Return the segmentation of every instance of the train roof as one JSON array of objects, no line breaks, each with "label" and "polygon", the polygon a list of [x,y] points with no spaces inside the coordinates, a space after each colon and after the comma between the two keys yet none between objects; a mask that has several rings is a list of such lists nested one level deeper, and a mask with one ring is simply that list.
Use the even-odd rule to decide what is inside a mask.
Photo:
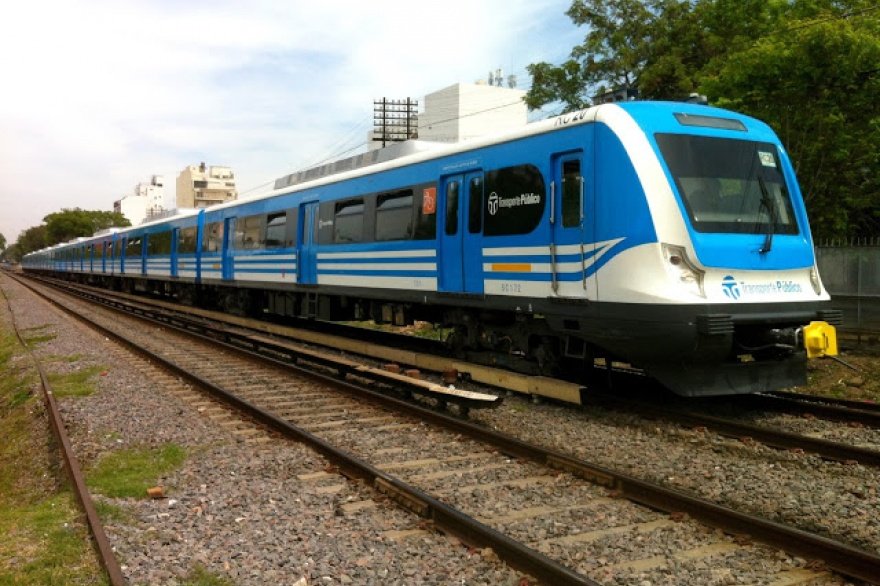
[{"label": "train roof", "polygon": [[[733,130],[719,126],[711,127],[711,120],[732,122],[731,126],[741,125],[744,132],[772,133],[764,123],[744,115],[714,107],[682,102],[633,101],[602,104],[529,124],[522,127],[455,143],[430,143],[424,148],[401,149],[399,156],[384,160],[377,155],[377,161],[346,170],[346,166],[357,162],[345,163],[357,157],[344,160],[339,171],[333,172],[336,162],[315,168],[314,174],[319,176],[309,180],[307,176],[311,170],[285,176],[276,181],[276,186],[288,182],[292,183],[268,193],[244,200],[236,200],[213,206],[210,210],[220,210],[251,202],[297,192],[430,160],[464,153],[489,146],[512,141],[590,122],[601,121],[622,109],[635,120],[646,133],[668,130],[683,132]],[[709,119],[708,124],[701,127],[683,122],[688,117],[695,119]]]},{"label": "train roof", "polygon": [[[528,124],[522,127],[455,143],[431,143],[423,141],[409,141],[401,146],[371,151],[377,155],[366,153],[282,177],[275,181],[276,188],[271,192],[250,198],[230,201],[204,209],[206,213],[223,210],[283,195],[302,191],[438,158],[463,154],[477,149],[547,133],[555,130],[603,120],[623,110],[647,133],[662,132],[720,133],[736,136],[766,139],[773,136],[772,130],[763,122],[739,113],[714,107],[684,102],[635,101],[602,104]],[[195,209],[135,226],[113,229],[119,233],[170,223],[197,215],[202,210]],[[70,241],[35,252],[43,252],[74,243]],[[96,238],[98,234],[84,239]]]}]

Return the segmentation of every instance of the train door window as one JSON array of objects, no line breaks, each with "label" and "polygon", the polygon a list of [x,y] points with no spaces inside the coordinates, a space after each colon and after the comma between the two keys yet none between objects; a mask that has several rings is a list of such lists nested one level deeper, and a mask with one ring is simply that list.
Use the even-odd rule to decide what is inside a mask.
[{"label": "train door window", "polygon": [[582,188],[583,179],[581,173],[581,169],[580,160],[563,161],[562,168],[562,219],[563,227],[574,227],[579,226],[581,222]]},{"label": "train door window", "polygon": [[[312,237],[317,236],[317,244],[329,244],[334,242],[334,228],[335,204],[332,202],[324,202],[319,204],[319,208],[318,212],[313,219],[314,223],[312,227],[314,230]],[[304,234],[303,241],[307,240]]]},{"label": "train door window", "polygon": [[224,234],[224,228],[222,220],[221,222],[213,222],[206,225],[203,236],[202,249],[205,252],[219,252],[222,250]]},{"label": "train door window", "polygon": [[165,232],[150,234],[147,238],[147,256],[160,255],[171,255],[171,249],[172,235],[170,231],[165,231]]},{"label": "train door window", "polygon": [[445,231],[446,235],[455,235],[458,231],[458,221],[459,195],[460,187],[458,181],[452,181],[447,184],[446,195],[446,220]]},{"label": "train door window", "polygon": [[337,203],[335,207],[334,224],[334,242],[339,243],[355,243],[363,241],[364,212],[364,203],[362,199],[356,199],[343,202]]},{"label": "train door window", "polygon": [[413,238],[417,240],[432,239],[436,238],[436,221],[437,189],[436,185],[428,185],[416,189],[414,195],[415,199],[414,204],[416,208],[416,223]]},{"label": "train door window", "polygon": [[484,222],[484,235],[491,236],[527,234],[533,231],[539,224],[544,212],[546,196],[544,179],[539,169],[533,165],[527,164],[486,172],[486,192],[490,194],[486,199],[486,216]]},{"label": "train door window", "polygon": [[298,217],[299,210],[295,208],[287,211],[287,220],[285,237],[287,247],[293,247],[297,241]]},{"label": "train door window", "polygon": [[484,186],[482,177],[473,177],[469,183],[469,197],[468,230],[471,233],[478,233],[482,231],[482,213],[484,194]]},{"label": "train door window", "polygon": [[254,249],[261,248],[264,244],[262,240],[262,223],[264,216],[262,214],[244,217],[236,220],[234,249]]},{"label": "train door window", "polygon": [[265,243],[265,248],[279,248],[284,247],[286,242],[287,222],[287,212],[272,213],[267,216]]},{"label": "train door window", "polygon": [[178,243],[177,250],[179,254],[190,254],[196,252],[197,234],[197,227],[195,226],[180,229],[178,233]]},{"label": "train door window", "polygon": [[413,191],[408,189],[403,191],[378,196],[376,211],[376,241],[403,240],[411,239],[413,226]]}]

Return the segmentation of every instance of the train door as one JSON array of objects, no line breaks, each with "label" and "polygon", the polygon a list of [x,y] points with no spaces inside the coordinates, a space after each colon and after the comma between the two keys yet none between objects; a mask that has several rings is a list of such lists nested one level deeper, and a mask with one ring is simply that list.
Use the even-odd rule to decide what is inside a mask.
[{"label": "train door", "polygon": [[484,179],[482,171],[446,177],[441,182],[441,207],[443,220],[438,239],[439,247],[439,276],[438,291],[445,292],[483,293],[482,244],[484,198]]},{"label": "train door", "polygon": [[127,260],[128,237],[123,237],[120,241],[120,246],[118,260],[119,258],[118,270],[119,274],[127,274],[126,267],[130,262],[128,258]]},{"label": "train door", "polygon": [[180,237],[180,228],[175,228],[172,230],[171,243],[171,247],[169,261],[170,277],[178,277],[178,241]]},{"label": "train door", "polygon": [[297,237],[297,283],[309,285],[317,284],[317,252],[316,254],[318,220],[319,216],[319,202],[301,203],[298,216]]},{"label": "train door", "polygon": [[224,220],[224,230],[222,248],[222,259],[221,278],[224,280],[234,280],[234,252],[233,250],[236,218],[228,218]]},{"label": "train door", "polygon": [[551,278],[553,294],[564,297],[585,297],[595,299],[595,276],[589,269],[592,264],[595,246],[593,223],[593,204],[590,160],[581,151],[554,156],[553,161],[554,174],[551,186]]}]

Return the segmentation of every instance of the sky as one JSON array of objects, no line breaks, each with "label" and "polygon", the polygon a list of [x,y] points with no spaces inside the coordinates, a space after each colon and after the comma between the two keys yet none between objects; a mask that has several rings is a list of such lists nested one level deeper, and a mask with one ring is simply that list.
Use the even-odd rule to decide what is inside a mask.
[{"label": "sky", "polygon": [[497,68],[517,76],[519,89],[528,89],[527,64],[540,61],[560,63],[585,34],[564,15],[572,0],[380,0],[376,1],[306,0],[14,0],[5,4],[0,28],[0,231],[11,245],[22,230],[41,224],[45,215],[68,208],[111,211],[114,201],[132,193],[137,183],[149,181],[152,175],[164,175],[166,197],[174,195],[176,177],[185,166],[203,162],[233,167],[241,198],[263,193],[276,178],[338,156],[366,143],[375,98],[416,98],[459,82],[475,82]]}]

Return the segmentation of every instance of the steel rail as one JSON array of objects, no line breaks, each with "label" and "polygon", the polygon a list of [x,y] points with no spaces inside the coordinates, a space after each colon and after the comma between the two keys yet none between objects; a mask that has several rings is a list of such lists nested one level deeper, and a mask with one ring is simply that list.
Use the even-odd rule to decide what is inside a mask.
[{"label": "steel rail", "polygon": [[799,401],[807,403],[814,403],[834,405],[858,410],[875,411],[880,411],[880,403],[872,402],[865,400],[844,399],[804,393],[785,391],[773,391],[764,394],[769,396]]},{"label": "steel rail", "polygon": [[760,408],[802,414],[812,414],[825,419],[847,422],[855,422],[874,427],[880,428],[880,406],[875,404],[851,401],[828,399],[795,393],[773,393],[749,396],[747,400]]},{"label": "steel rail", "polygon": [[300,343],[284,343],[240,326],[230,327],[226,324],[217,327],[211,319],[184,316],[178,311],[109,296],[70,285],[44,281],[44,284],[72,295],[130,315],[133,314],[177,330],[187,335],[196,335],[212,342],[223,342],[236,351],[249,351],[261,356],[268,354],[283,356],[298,363],[302,361],[322,366],[339,372],[341,377],[349,373],[417,395],[428,397],[447,404],[456,404],[463,415],[467,415],[470,409],[496,408],[504,399],[496,395],[449,389],[444,386],[366,366],[347,359],[310,350]]},{"label": "steel rail", "polygon": [[704,414],[685,409],[659,407],[655,404],[647,405],[636,400],[611,396],[606,394],[594,393],[586,399],[604,405],[643,412],[646,416],[663,419],[694,427],[704,427],[714,432],[728,437],[747,438],[775,447],[785,449],[798,449],[818,455],[825,458],[841,461],[855,461],[867,465],[880,466],[880,451],[850,445],[833,441],[736,421]]},{"label": "steel rail", "polygon": [[39,360],[27,344],[19,330],[9,298],[1,288],[0,290],[10,313],[13,329],[20,344],[26,351],[39,374],[42,392],[51,428],[60,448],[64,464],[74,490],[75,495],[86,518],[101,565],[104,569],[112,586],[121,586],[126,584],[121,568],[106,534],[85,481],[82,470],[76,457],[45,370]]},{"label": "steel rail", "polygon": [[[668,513],[684,512],[701,522],[734,534],[746,534],[755,539],[795,555],[822,560],[828,567],[844,575],[871,582],[880,574],[880,555],[828,538],[740,511],[676,490],[630,476],[558,451],[531,444],[499,432],[358,386],[339,379],[303,369],[272,356],[257,356],[260,358],[357,394],[367,396],[395,410],[402,411],[494,446],[501,452],[571,473],[614,490],[631,501]],[[513,562],[519,561],[514,554],[513,561],[505,560],[513,566],[532,572]],[[498,532],[486,527],[489,535]],[[240,351],[245,351],[238,346],[230,346]],[[108,330],[108,335],[118,336]],[[160,355],[156,360],[165,361]]]}]

